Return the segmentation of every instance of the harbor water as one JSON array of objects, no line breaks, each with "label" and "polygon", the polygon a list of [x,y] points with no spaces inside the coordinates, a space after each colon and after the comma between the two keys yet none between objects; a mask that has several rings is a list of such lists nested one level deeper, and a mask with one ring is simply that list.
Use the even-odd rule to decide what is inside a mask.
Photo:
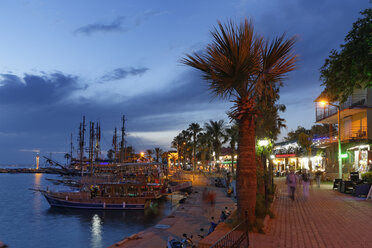
[{"label": "harbor water", "polygon": [[67,247],[71,248],[78,247],[88,247],[97,248],[106,247],[119,241],[146,228],[154,225],[160,220],[171,212],[171,204],[168,202],[160,202],[157,208],[144,211],[142,210],[108,210],[104,211],[100,210],[78,210],[58,208],[51,208],[45,199],[39,192],[31,191],[30,188],[53,188],[60,187],[61,190],[64,186],[55,186],[46,178],[55,179],[61,179],[59,175],[41,174],[0,174],[0,240],[6,244],[11,248],[24,247],[52,248]]}]

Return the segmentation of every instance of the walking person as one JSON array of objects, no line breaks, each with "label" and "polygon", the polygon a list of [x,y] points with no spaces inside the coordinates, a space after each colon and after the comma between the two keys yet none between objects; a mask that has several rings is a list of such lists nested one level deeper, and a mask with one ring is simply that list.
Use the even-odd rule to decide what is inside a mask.
[{"label": "walking person", "polygon": [[286,183],[287,183],[290,195],[290,197],[292,200],[293,202],[295,199],[295,192],[297,184],[297,179],[296,175],[295,175],[293,170],[292,169],[288,175],[287,175],[286,179]]},{"label": "walking person", "polygon": [[309,197],[309,191],[310,179],[310,175],[306,170],[302,175],[303,192],[304,199],[307,200]]},{"label": "walking person", "polygon": [[322,172],[318,169],[316,173],[315,172],[316,181],[318,188],[320,188],[320,184]]}]

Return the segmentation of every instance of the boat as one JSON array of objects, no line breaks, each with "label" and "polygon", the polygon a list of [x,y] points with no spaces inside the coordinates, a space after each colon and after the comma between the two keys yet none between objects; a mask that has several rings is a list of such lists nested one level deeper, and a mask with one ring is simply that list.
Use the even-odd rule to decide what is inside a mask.
[{"label": "boat", "polygon": [[144,209],[151,205],[152,201],[162,197],[160,190],[160,184],[152,183],[141,184],[121,183],[105,183],[91,186],[90,191],[68,192],[55,192],[47,190],[40,190],[52,208],[53,207],[71,208],[80,209],[120,210],[135,209]]}]

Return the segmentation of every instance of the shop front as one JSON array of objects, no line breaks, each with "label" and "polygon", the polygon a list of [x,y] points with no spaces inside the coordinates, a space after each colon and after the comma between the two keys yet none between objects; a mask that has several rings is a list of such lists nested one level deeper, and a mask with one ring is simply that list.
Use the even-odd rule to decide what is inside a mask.
[{"label": "shop front", "polygon": [[276,153],[275,158],[273,161],[275,173],[276,172],[282,173],[291,169],[296,169],[298,164],[298,159],[294,153],[290,153],[292,154],[277,154]]},{"label": "shop front", "polygon": [[358,172],[361,174],[369,171],[371,167],[372,163],[372,153],[370,145],[366,144],[368,145],[364,145],[354,146],[347,149],[347,154],[351,156],[350,157],[349,159],[352,164],[352,166],[353,170]]}]

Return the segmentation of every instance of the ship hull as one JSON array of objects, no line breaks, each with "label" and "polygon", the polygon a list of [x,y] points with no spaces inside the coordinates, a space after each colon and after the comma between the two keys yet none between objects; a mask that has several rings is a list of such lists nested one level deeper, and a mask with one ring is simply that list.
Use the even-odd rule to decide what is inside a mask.
[{"label": "ship hull", "polygon": [[53,207],[65,208],[84,209],[89,209],[110,210],[141,210],[145,209],[145,203],[135,203],[135,204],[123,201],[122,203],[106,203],[105,201],[99,202],[91,202],[87,201],[83,202],[78,202],[70,200],[66,200],[58,199],[49,195],[45,193],[44,192],[44,196],[52,208]]}]

